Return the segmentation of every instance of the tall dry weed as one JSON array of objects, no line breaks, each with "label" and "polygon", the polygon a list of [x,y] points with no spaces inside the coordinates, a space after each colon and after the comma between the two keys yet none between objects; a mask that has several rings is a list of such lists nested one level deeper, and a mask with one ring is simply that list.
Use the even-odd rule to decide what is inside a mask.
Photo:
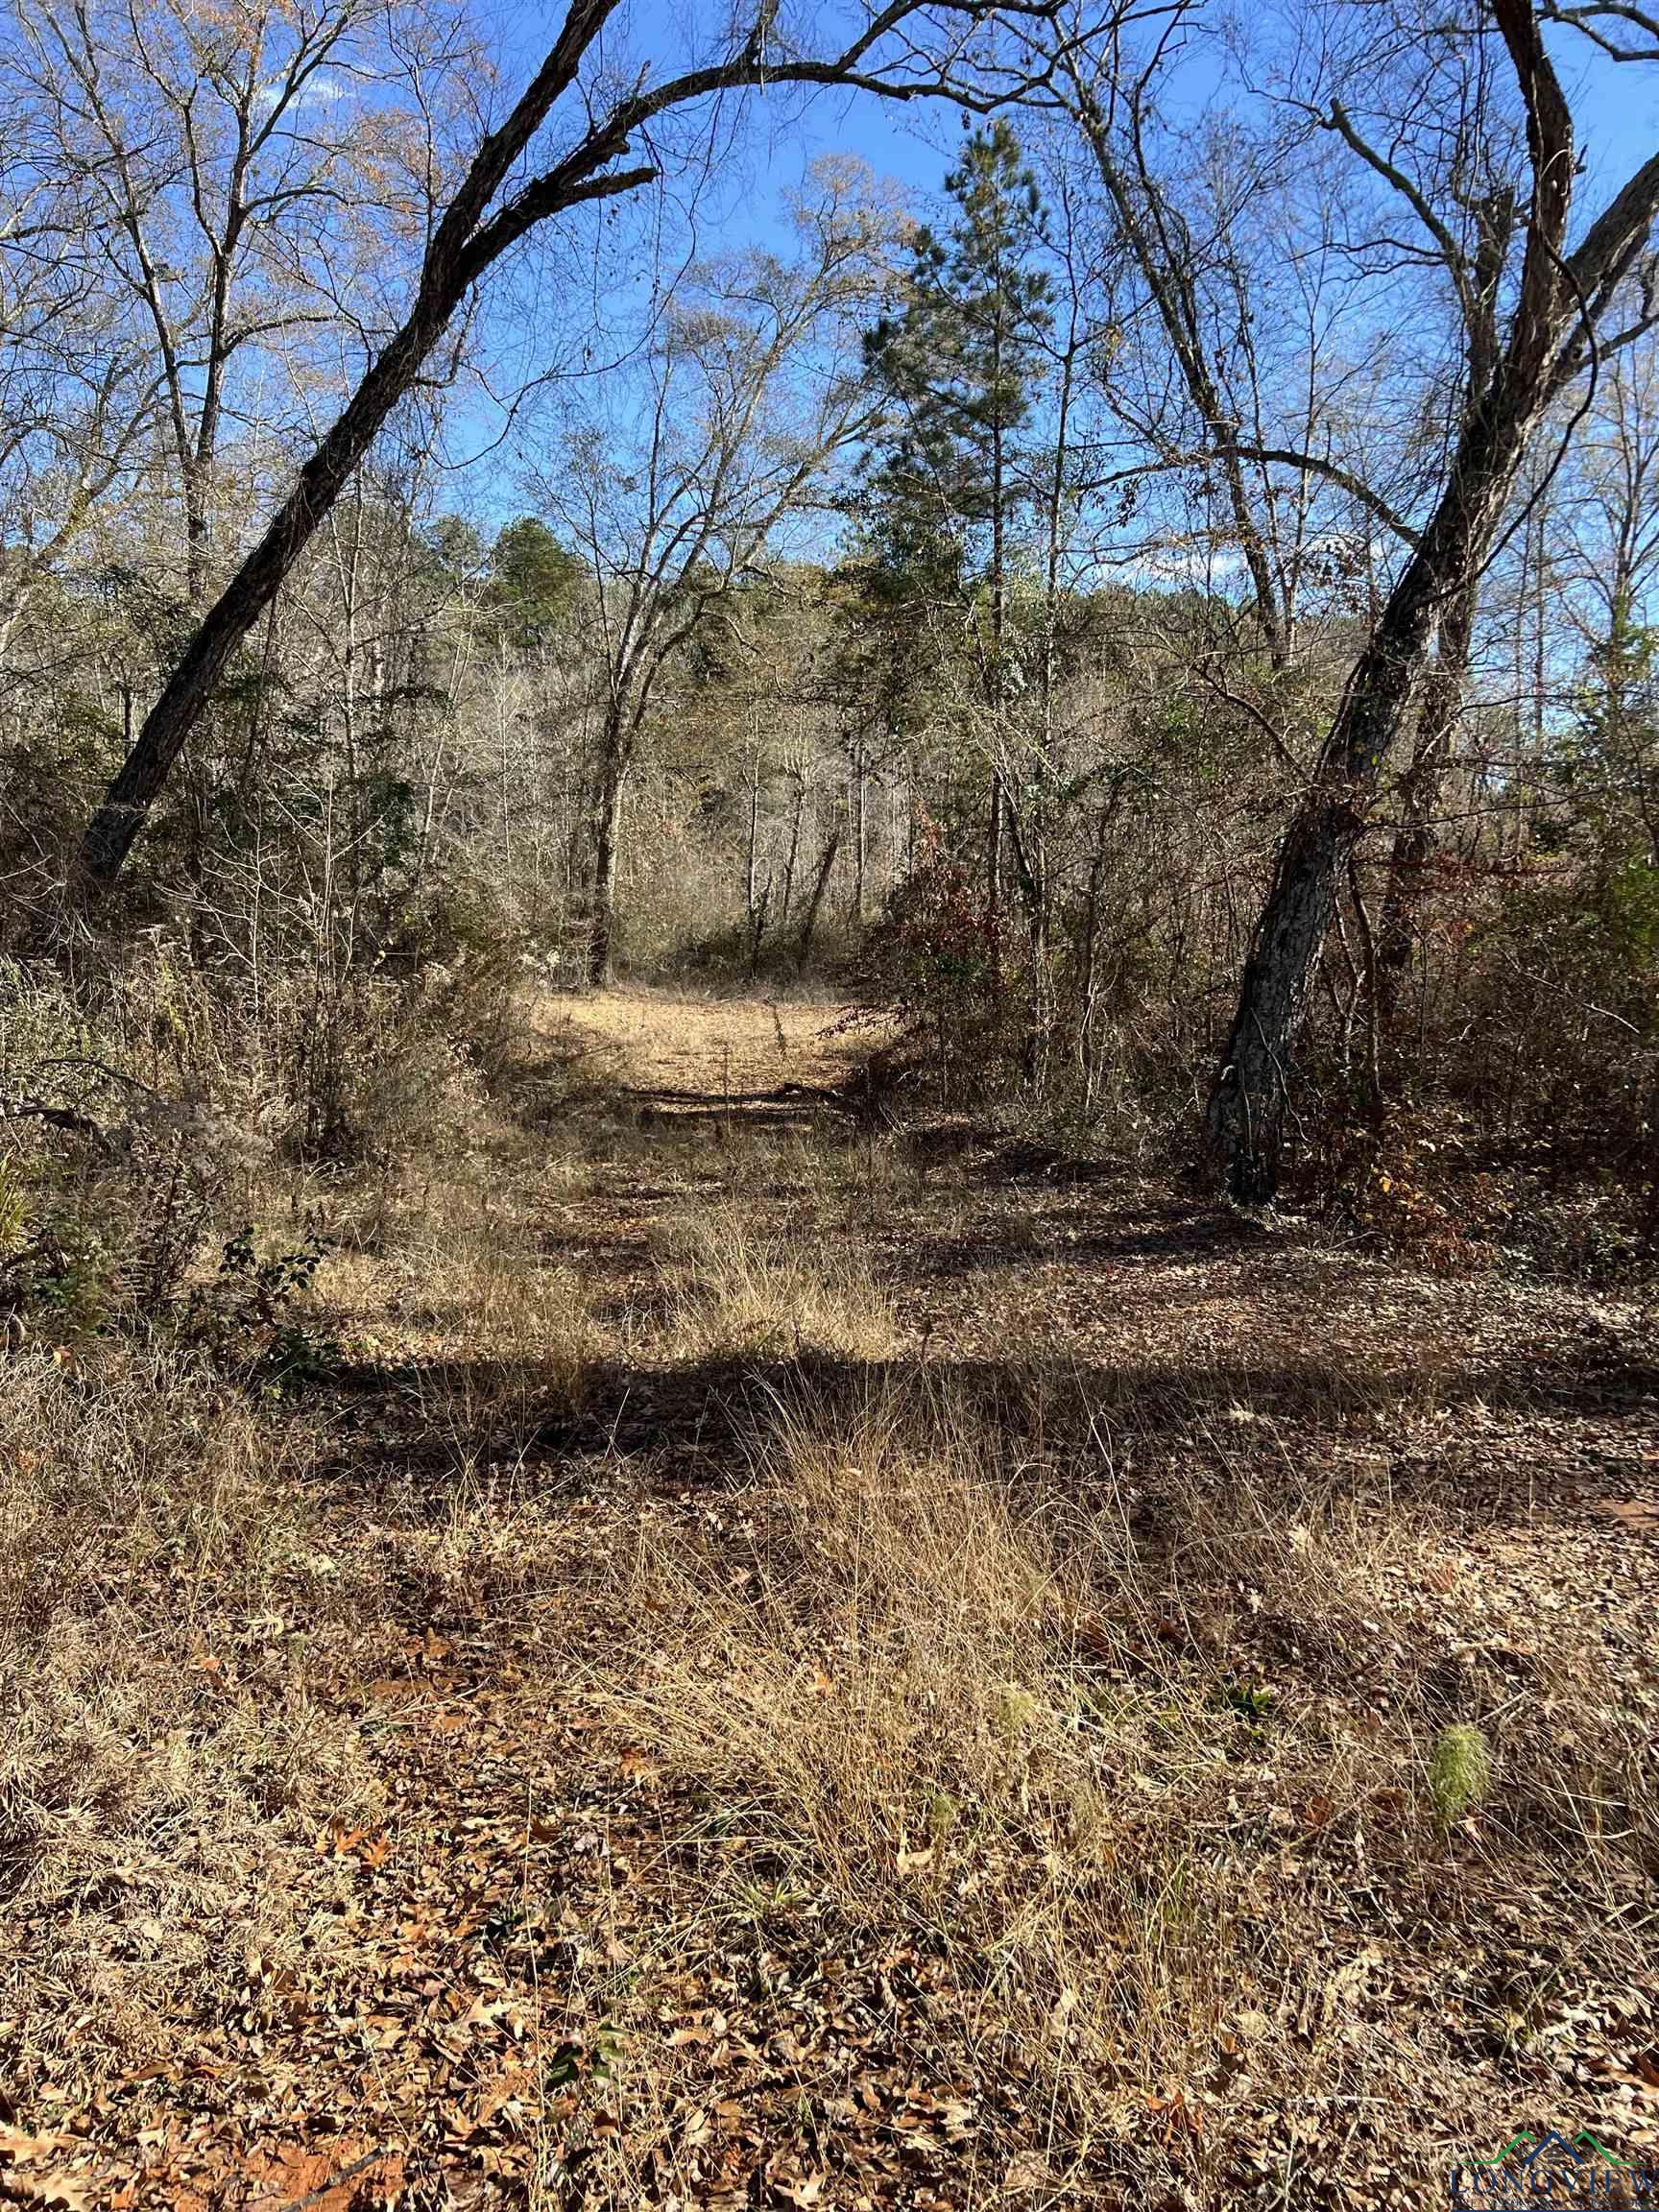
[{"label": "tall dry weed", "polygon": [[843,1360],[880,1360],[891,1356],[897,1345],[897,1326],[890,1299],[877,1279],[864,1250],[855,1241],[787,1235],[757,1223],[752,1207],[740,1201],[725,1200],[703,1205],[686,1215],[672,1240],[668,1264],[671,1348],[683,1358],[713,1361],[779,1361],[813,1356]]}]

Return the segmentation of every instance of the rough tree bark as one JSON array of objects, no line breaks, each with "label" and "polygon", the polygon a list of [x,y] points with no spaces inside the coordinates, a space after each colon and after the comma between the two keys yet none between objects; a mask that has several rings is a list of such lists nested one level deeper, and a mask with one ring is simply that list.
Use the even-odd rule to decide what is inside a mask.
[{"label": "rough tree bark", "polygon": [[1312,778],[1286,833],[1244,970],[1238,1010],[1208,1104],[1210,1141],[1236,1197],[1267,1202],[1277,1191],[1289,1094],[1289,1066],[1306,1020],[1309,996],[1343,876],[1431,636],[1484,563],[1529,439],[1551,397],[1582,363],[1593,341],[1594,325],[1650,231],[1659,199],[1659,156],[1640,167],[1571,256],[1563,251],[1575,166],[1572,120],[1528,0],[1492,0],[1492,13],[1519,81],[1526,107],[1532,182],[1518,296],[1503,353],[1487,389],[1463,421],[1437,504],[1353,670]]},{"label": "rough tree bark", "polygon": [[1412,761],[1401,784],[1402,817],[1393,843],[1377,942],[1377,1016],[1382,1037],[1397,1047],[1401,1006],[1410,974],[1417,924],[1437,840],[1436,818],[1467,676],[1480,579],[1472,572],[1442,613],[1434,661],[1425,683]]}]

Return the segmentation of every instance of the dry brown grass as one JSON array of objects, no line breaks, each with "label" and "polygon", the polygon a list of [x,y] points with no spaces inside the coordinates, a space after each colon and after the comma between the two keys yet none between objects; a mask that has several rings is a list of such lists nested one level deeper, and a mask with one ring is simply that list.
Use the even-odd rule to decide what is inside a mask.
[{"label": "dry brown grass", "polygon": [[[100,1345],[81,1358],[21,1355],[9,1358],[0,1421],[0,1882],[9,1934],[0,2015],[8,2017],[8,2072],[21,2083],[43,2058],[80,2048],[79,2073],[88,2087],[171,2054],[203,2004],[228,2003],[248,1941],[293,1952],[294,1934],[265,1936],[259,1879],[276,1843],[373,1802],[376,1790],[345,1724],[316,1704],[286,1609],[332,1569],[316,1551],[297,1501],[304,1450],[294,1435],[165,1355]],[[228,1928],[242,1940],[228,1950],[213,1932]]]},{"label": "dry brown grass", "polygon": [[[613,1701],[614,1724],[732,1814],[746,1846],[716,1870],[706,1900],[682,1899],[687,1921],[808,1903],[837,1925],[878,1929],[946,1962],[960,2044],[985,2080],[1017,2054],[1050,2180],[1079,2184],[1112,2144],[1126,2156],[1151,2109],[1194,2112],[1225,2044],[1246,2034],[1266,2079],[1282,2037],[1260,1919],[1246,1937],[1251,1878],[1244,1859],[1217,1846],[1254,1777],[1239,1760],[1249,1722],[1228,1700],[1224,1669],[1167,1634],[1169,1593],[1137,1557],[1115,1497],[1086,1514],[949,1401],[886,1388],[843,1421],[782,1404],[734,1510],[763,1530],[752,1568],[734,1576],[730,1556],[644,1531],[620,1607],[641,1623],[636,1684]],[[1356,1603],[1366,1562],[1323,1535],[1283,1552],[1318,1614]],[[1336,1818],[1366,1793],[1360,1774],[1337,1771],[1323,1745],[1275,1745],[1279,1770],[1311,1764]]]},{"label": "dry brown grass", "polygon": [[848,1071],[869,1037],[854,1037],[845,1026],[848,1008],[833,1002],[722,998],[635,991],[544,999],[537,1009],[538,1025],[548,1037],[579,1043],[596,1055],[600,1064],[639,1088],[684,1091],[709,1097],[775,1090],[784,1083],[830,1085]]},{"label": "dry brown grass", "polygon": [[[1166,1283],[1189,1328],[1153,1310],[1090,1370],[1063,1349],[1079,1314],[1133,1279],[1074,1265],[1066,1201],[805,1134],[656,1134],[572,1119],[556,1131],[281,1193],[295,1220],[325,1208],[335,1243],[301,1319],[340,1337],[348,1375],[275,1395],[184,1354],[108,1336],[5,1359],[0,1435],[0,2067],[35,2127],[160,2063],[162,2113],[206,2107],[325,2139],[362,2100],[436,2172],[496,2175],[481,2204],[1404,2204],[1443,2186],[1446,2147],[1572,2085],[1571,2121],[1638,2141],[1643,1969],[1659,1833],[1651,1731],[1625,1671],[1608,1552],[1571,1563],[1605,1615],[1562,1602],[1537,1573],[1575,1532],[1395,1478],[1399,1437],[1458,1438],[1453,1474],[1475,1480],[1492,1431],[1455,1334],[1401,1370],[1347,1307],[1338,1331],[1248,1304],[1270,1255],[1183,1247]],[[898,1263],[923,1231],[983,1262],[938,1337]],[[1493,1764],[1487,1794],[1454,1813],[1434,1753],[1455,1726],[1477,1727]],[[447,2115],[483,2094],[488,2057],[516,2097],[460,2149]],[[107,2142],[133,2134],[137,2104],[85,2123]],[[878,2136],[890,2164],[871,2182],[858,2162]],[[1313,1254],[1323,1300],[1340,1261]],[[282,2079],[281,2127],[258,2100]]]},{"label": "dry brown grass", "polygon": [[550,1229],[584,1187],[582,1166],[565,1151],[526,1160],[505,1190],[493,1158],[411,1170],[369,1187],[339,1216],[337,1242],[317,1278],[318,1296],[355,1358],[408,1363],[432,1427],[466,1435],[493,1424],[523,1436],[552,1410],[575,1405],[598,1344],[586,1284],[547,1247]]},{"label": "dry brown grass", "polygon": [[[933,2016],[978,2087],[1014,2077],[1040,2156],[1015,2166],[1068,2203],[1108,2187],[1183,2189],[1218,2202],[1279,2173],[1286,2202],[1332,2186],[1373,2200],[1343,2156],[1430,2188],[1453,2110],[1476,2128],[1483,2090],[1466,2049],[1427,2034],[1417,2008],[1468,1979],[1457,1948],[1489,1912],[1519,1923],[1558,1885],[1625,1912],[1659,1842],[1652,1780],[1606,1726],[1618,1700],[1586,1638],[1488,1723],[1509,1808],[1470,1806],[1450,1835],[1432,1780],[1446,1720],[1492,1711],[1491,1686],[1453,1659],[1491,1632],[1486,1596],[1466,1579],[1451,1594],[1455,1534],[1431,1505],[1368,1513],[1339,1480],[1272,1481],[1255,1417],[1230,1483],[1166,1470],[1150,1496],[1135,1472],[1143,1439],[1100,1432],[1092,1455],[1023,1446],[919,1373],[849,1402],[789,1389],[757,1431],[749,1478],[711,1541],[647,1519],[614,1607],[639,1623],[631,1683],[610,1700],[611,1720],[703,1806],[700,1833],[721,1832],[675,1906],[695,1953],[710,1925],[774,1944],[793,1917],[939,1963]],[[1347,1902],[1354,1884],[1376,1885],[1442,1932],[1417,1960]],[[660,2137],[654,2122],[621,2128],[612,2148],[616,2202]],[[658,2047],[651,2107],[695,2104],[696,2079]],[[1527,1989],[1503,2035],[1548,2033],[1555,2001]],[[1383,1986],[1415,1993],[1397,2023],[1379,2005]],[[1351,1404],[1352,1379],[1332,1371],[1333,1409]],[[1546,1716],[1562,1758],[1535,1756]]]},{"label": "dry brown grass", "polygon": [[880,1360],[895,1352],[898,1334],[890,1302],[874,1275],[867,1253],[850,1238],[792,1235],[757,1221],[752,1202],[706,1201],[683,1215],[668,1237],[666,1265],[672,1349],[682,1358],[720,1362],[786,1360],[814,1356],[849,1360]]}]

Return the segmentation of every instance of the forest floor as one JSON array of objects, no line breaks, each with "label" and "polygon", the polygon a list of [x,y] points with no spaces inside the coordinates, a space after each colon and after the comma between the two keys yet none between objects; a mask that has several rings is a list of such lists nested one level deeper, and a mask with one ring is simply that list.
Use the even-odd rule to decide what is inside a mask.
[{"label": "forest floor", "polygon": [[284,1378],[253,1395],[207,1384],[161,1350],[13,1353],[0,1448],[38,1489],[1,1527],[0,1623],[35,1659],[8,1687],[0,1783],[0,2202],[342,2212],[355,2206],[1374,2206],[1445,2202],[1451,2165],[1551,2127],[1659,2165],[1659,1380],[1651,1308],[1533,1274],[1431,1275],[1313,1223],[1246,1217],[1130,1165],[1075,1165],[964,1126],[874,1138],[825,1101],[858,1047],[834,1007],[615,996],[542,1002],[513,1107],[468,1149],[271,1196],[262,1248],[321,1209],[330,1256],[287,1322]]}]

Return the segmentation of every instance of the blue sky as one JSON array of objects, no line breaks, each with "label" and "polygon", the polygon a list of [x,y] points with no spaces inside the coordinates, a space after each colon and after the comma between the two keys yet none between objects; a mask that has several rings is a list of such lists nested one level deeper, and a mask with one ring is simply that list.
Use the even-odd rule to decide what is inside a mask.
[{"label": "blue sky", "polygon": [[[921,194],[938,193],[960,134],[960,118],[939,103],[888,103],[870,96],[826,94],[814,100],[800,129],[751,164],[723,209],[733,238],[771,235],[781,194],[814,156],[830,151],[851,152]],[[1659,66],[1616,65],[1580,35],[1556,29],[1549,38],[1575,114],[1590,184],[1605,191],[1659,145]],[[627,50],[664,68],[708,52],[735,13],[749,12],[746,0],[629,0],[613,21]],[[521,0],[499,13],[504,48],[534,67],[563,20],[565,6]],[[757,142],[765,131],[766,102],[752,103]],[[813,12],[830,21],[836,11],[826,6]]]},{"label": "blue sky", "polygon": [[[814,158],[829,153],[853,153],[905,188],[921,214],[935,204],[962,136],[962,117],[941,102],[891,103],[867,95],[825,92],[806,103],[793,91],[777,97],[753,96],[743,105],[742,124],[720,168],[696,192],[696,236],[702,250],[784,241],[783,205]],[[1586,39],[1557,31],[1551,39],[1575,115],[1587,175],[1579,194],[1580,225],[1659,142],[1659,67],[1620,66],[1598,55]],[[648,60],[660,76],[735,39],[733,11],[746,15],[754,0],[628,0],[606,32],[608,60]],[[564,4],[518,0],[494,14],[506,94],[510,97],[541,60],[564,17]],[[451,483],[452,494],[486,522],[498,522],[522,510],[525,500],[507,454],[497,453]],[[613,275],[603,304],[626,312],[632,296],[626,269],[643,266],[638,255]],[[467,408],[462,420],[463,445],[488,445],[489,410]],[[1196,64],[1186,88],[1196,108],[1216,83],[1207,59]],[[1287,0],[1279,20],[1296,22]],[[831,21],[837,11],[823,7],[819,17]]]},{"label": "blue sky", "polygon": [[1618,64],[1597,55],[1579,38],[1558,35],[1552,39],[1564,86],[1573,105],[1591,189],[1583,195],[1583,206],[1600,205],[1612,188],[1659,147],[1659,67]]},{"label": "blue sky", "polygon": [[[695,239],[700,252],[789,244],[786,204],[815,159],[827,154],[853,154],[915,196],[920,213],[938,193],[963,132],[960,114],[941,103],[892,103],[864,94],[827,91],[806,101],[794,89],[775,98],[752,94],[733,114],[742,124],[716,174],[695,183]],[[614,16],[610,57],[650,60],[659,77],[718,47],[732,0],[631,0]],[[492,451],[501,420],[478,397],[457,410],[451,421],[453,450],[478,454],[476,465],[449,478],[441,503],[464,507],[482,527],[493,528],[524,511],[527,499],[509,451]],[[505,98],[513,96],[538,64],[564,18],[564,7],[523,1],[494,17]],[[628,282],[628,272],[642,276],[650,257],[643,252],[609,276],[599,312],[637,327],[643,312],[643,286]],[[507,329],[515,311],[498,277],[482,304],[487,323],[529,365],[537,341]],[[637,241],[652,217],[644,195],[623,214],[624,235]],[[683,237],[692,235],[685,217],[690,187],[677,180],[673,187]]]},{"label": "blue sky", "polygon": [[[723,239],[733,245],[782,236],[778,214],[784,195],[814,157],[831,152],[857,154],[878,172],[921,192],[936,191],[950,161],[952,141],[961,135],[957,114],[932,103],[891,104],[870,96],[828,92],[813,99],[803,116],[797,93],[770,103],[763,94],[749,99],[746,141],[720,189],[707,195],[705,204]],[[751,0],[626,0],[607,33],[613,51],[651,60],[656,76],[718,50],[732,17],[751,12]],[[520,57],[525,75],[540,60],[564,18],[564,6],[521,2],[497,15],[503,51]],[[815,11],[828,23],[837,12],[827,7]]]}]

